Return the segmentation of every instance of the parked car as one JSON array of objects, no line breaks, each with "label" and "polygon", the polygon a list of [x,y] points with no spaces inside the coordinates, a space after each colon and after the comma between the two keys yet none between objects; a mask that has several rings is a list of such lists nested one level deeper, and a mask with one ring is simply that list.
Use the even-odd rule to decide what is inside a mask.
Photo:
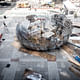
[{"label": "parked car", "polygon": [[1,1],[0,4],[2,6],[11,6],[11,3],[6,1]]}]

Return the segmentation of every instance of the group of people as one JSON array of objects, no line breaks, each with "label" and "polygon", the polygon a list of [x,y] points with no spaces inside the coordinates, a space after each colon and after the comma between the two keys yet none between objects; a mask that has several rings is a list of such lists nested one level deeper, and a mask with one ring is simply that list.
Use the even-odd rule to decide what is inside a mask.
[{"label": "group of people", "polygon": [[6,31],[8,32],[8,30],[7,26],[5,22],[5,19],[8,17],[4,16],[3,19],[4,17],[3,23],[4,24],[0,26],[0,45],[2,42],[3,41],[6,39],[3,39],[3,36]]}]

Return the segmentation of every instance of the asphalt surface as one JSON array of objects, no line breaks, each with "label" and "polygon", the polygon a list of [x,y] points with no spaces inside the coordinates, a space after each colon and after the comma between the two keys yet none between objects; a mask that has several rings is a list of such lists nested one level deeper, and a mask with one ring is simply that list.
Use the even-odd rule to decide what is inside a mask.
[{"label": "asphalt surface", "polygon": [[[26,18],[20,17],[9,17],[11,18],[7,18],[6,21],[5,21],[8,27],[9,32],[8,33],[4,33],[3,38],[5,39],[0,46],[0,80],[22,80],[23,78],[23,74],[25,69],[27,68],[35,71],[38,72],[43,75],[43,77],[47,80],[80,80],[80,77],[77,76],[69,70],[69,68],[72,64],[69,63],[67,57],[64,52],[61,51],[61,49],[58,49],[54,51],[48,52],[48,53],[56,56],[56,60],[55,62],[51,61],[46,61],[48,60],[40,57],[35,56],[25,53],[21,52],[13,46],[12,45],[13,41],[14,43],[14,38],[16,35],[16,27],[17,23],[22,21]],[[8,67],[5,66],[8,64],[10,64],[10,66]],[[12,59],[18,59],[15,61],[16,60],[12,61]]]},{"label": "asphalt surface", "polygon": [[5,11],[10,10],[14,7],[16,3],[14,1],[13,3],[12,1],[11,6],[0,6],[0,15],[2,15]]}]

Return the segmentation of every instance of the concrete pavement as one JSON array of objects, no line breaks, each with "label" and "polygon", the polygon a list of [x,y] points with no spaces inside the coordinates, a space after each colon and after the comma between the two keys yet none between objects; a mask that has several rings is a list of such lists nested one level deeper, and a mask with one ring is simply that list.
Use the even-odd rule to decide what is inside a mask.
[{"label": "concrete pavement", "polygon": [[[6,23],[8,26],[9,32],[8,34],[4,34],[5,41],[3,41],[0,47],[0,80],[22,80],[23,78],[23,74],[25,69],[27,68],[35,71],[38,72],[43,75],[43,77],[47,80],[80,80],[80,78],[78,77],[73,73],[69,70],[69,68],[71,65],[67,60],[67,56],[64,54],[65,53],[60,50],[62,49],[58,49],[53,52],[53,51],[47,53],[54,55],[56,55],[56,60],[55,62],[49,61],[46,60],[48,59],[44,59],[40,57],[35,56],[21,52],[19,50],[12,46],[13,40],[14,42],[14,38],[16,35],[16,27],[17,23],[22,21],[26,18],[22,16],[17,17],[16,14],[12,14],[14,15],[10,17],[8,16],[7,20],[6,18]],[[11,61],[11,59],[19,59],[16,61]],[[10,13],[11,14],[15,12],[13,12],[14,8],[13,8]],[[7,64],[10,64],[10,67],[6,67]],[[17,10],[14,11],[18,12]],[[7,14],[7,13],[8,12],[4,13]]]}]

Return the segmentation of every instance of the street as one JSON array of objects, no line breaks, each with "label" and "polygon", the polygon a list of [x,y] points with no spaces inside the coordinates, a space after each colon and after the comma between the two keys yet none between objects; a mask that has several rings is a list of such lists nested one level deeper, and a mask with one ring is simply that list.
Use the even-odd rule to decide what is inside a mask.
[{"label": "street", "polygon": [[[12,8],[14,9],[9,10],[9,15],[7,10],[2,16],[1,14],[0,21],[0,26],[4,25],[2,23],[3,15],[6,15],[7,17],[7,19],[5,21],[7,25],[7,27],[9,31],[8,33],[4,33],[3,36],[4,40],[5,39],[0,46],[0,80],[22,80],[23,78],[23,74],[25,69],[27,68],[35,71],[43,75],[43,77],[47,80],[80,80],[80,78],[78,77],[73,73],[69,70],[69,68],[71,65],[68,61],[67,56],[64,54],[66,53],[61,50],[63,49],[57,49],[54,51],[46,52],[49,54],[55,55],[56,57],[56,61],[52,62],[54,61],[49,61],[46,59],[39,57],[28,54],[20,51],[11,44],[15,41],[14,40],[16,35],[16,24],[17,26],[18,22],[21,22],[25,20],[27,18],[25,18],[27,11],[26,9],[23,9],[22,13],[20,9]],[[7,65],[10,64],[10,66],[8,67],[5,66]],[[20,10],[21,14],[19,13]],[[19,16],[16,15],[20,14]],[[15,60],[12,60],[13,59]]]}]

